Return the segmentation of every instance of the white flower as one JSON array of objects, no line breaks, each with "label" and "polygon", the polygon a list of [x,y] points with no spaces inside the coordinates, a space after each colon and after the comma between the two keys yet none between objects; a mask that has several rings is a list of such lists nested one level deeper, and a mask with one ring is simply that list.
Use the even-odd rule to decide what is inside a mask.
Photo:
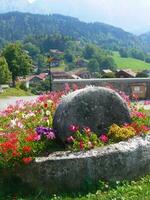
[{"label": "white flower", "polygon": [[46,113],[47,117],[48,116],[52,113],[51,112],[47,110]]},{"label": "white flower", "polygon": [[14,128],[16,125],[17,121],[18,120],[14,119],[12,121],[11,119],[9,126],[10,124],[10,127]]},{"label": "white flower", "polygon": [[47,102],[48,104],[52,104],[54,102],[52,100],[48,100]]}]

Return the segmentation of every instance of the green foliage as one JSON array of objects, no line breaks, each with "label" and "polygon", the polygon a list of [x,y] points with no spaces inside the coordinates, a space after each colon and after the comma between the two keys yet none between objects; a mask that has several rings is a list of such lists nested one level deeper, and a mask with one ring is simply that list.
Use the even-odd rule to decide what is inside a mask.
[{"label": "green foliage", "polygon": [[97,46],[91,45],[90,44],[86,46],[84,50],[83,55],[85,59],[90,59],[96,56],[98,52],[98,49],[95,47]]},{"label": "green foliage", "polygon": [[[70,126],[70,131],[72,131],[73,135],[67,138],[67,141],[69,145],[69,149],[73,150],[74,151],[79,151],[93,149],[91,148],[103,146],[105,142],[100,139],[97,135],[90,130],[90,128],[86,127],[87,128],[82,128],[82,130],[79,130],[79,128],[77,126],[73,125]],[[105,136],[104,136],[106,140],[108,141],[108,138]]]},{"label": "green foliage", "polygon": [[4,84],[9,82],[8,81],[11,79],[11,74],[8,68],[8,65],[5,58],[4,57],[0,57],[0,84]]},{"label": "green foliage", "polygon": [[147,78],[148,76],[148,74],[144,72],[138,72],[136,75],[136,77],[140,77]]},{"label": "green foliage", "polygon": [[138,49],[132,48],[134,49],[130,49],[129,52],[129,56],[131,56],[133,58],[138,59],[144,61],[145,60],[145,56],[144,52]]},{"label": "green foliage", "polygon": [[65,52],[64,58],[66,61],[70,63],[74,61],[74,57],[72,53],[68,50]]},{"label": "green foliage", "polygon": [[124,48],[121,48],[119,51],[120,56],[124,58],[127,58],[128,56],[128,50]]},{"label": "green foliage", "polygon": [[136,72],[139,71],[145,70],[145,69],[149,70],[150,68],[150,64],[140,60],[128,57],[129,58],[121,58],[118,52],[113,52],[113,56],[112,57],[117,65],[119,69],[125,69],[129,68]]},{"label": "green foliage", "polygon": [[29,56],[25,51],[24,52],[20,43],[11,43],[7,45],[3,51],[3,55],[5,58],[8,64],[9,69],[12,74],[12,81],[14,86],[15,84],[15,83],[17,76],[24,76],[28,74],[31,70],[32,64],[31,66],[32,61]]},{"label": "green foliage", "polygon": [[29,96],[33,95],[31,92],[22,90],[23,89],[15,88],[9,88],[5,90],[4,91],[4,92],[0,94],[0,98],[4,98],[12,96],[18,97],[16,96]]},{"label": "green foliage", "polygon": [[101,62],[101,69],[107,69],[114,70],[118,67],[117,66],[115,62],[112,57],[109,57],[107,56],[103,58]]},{"label": "green foliage", "polygon": [[97,59],[94,58],[90,60],[88,64],[88,70],[91,72],[98,72],[99,70],[99,64],[97,60]]},{"label": "green foliage", "polygon": [[114,72],[111,72],[107,73],[103,75],[102,74],[102,78],[115,78],[116,77]]}]

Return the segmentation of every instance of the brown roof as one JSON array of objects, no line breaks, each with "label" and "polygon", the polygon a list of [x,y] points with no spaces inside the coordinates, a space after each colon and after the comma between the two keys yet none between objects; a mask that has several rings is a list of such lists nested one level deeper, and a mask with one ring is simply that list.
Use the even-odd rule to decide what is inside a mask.
[{"label": "brown roof", "polygon": [[137,76],[135,75],[137,74],[130,69],[122,69],[123,70],[119,70],[117,73],[123,72],[133,77]]}]

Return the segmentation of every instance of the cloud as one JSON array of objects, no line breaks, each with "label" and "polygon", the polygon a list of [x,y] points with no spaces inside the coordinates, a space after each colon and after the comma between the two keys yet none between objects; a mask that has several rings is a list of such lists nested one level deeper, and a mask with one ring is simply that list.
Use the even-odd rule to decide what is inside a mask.
[{"label": "cloud", "polygon": [[36,1],[37,0],[27,0],[28,2],[32,4],[32,3]]}]

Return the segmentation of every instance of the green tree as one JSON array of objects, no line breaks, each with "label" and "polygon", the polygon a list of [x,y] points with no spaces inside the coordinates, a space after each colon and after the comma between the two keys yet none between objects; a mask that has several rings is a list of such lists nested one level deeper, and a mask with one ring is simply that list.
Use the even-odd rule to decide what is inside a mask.
[{"label": "green tree", "polygon": [[145,56],[144,52],[141,51],[141,50],[133,48],[134,49],[130,49],[130,56],[137,59],[145,61],[143,60],[145,60]]},{"label": "green tree", "polygon": [[40,54],[40,50],[39,47],[38,47],[30,42],[29,42],[25,44],[24,45],[24,49],[28,51],[30,56],[32,57],[32,59],[36,58],[37,55]]},{"label": "green tree", "polygon": [[127,58],[128,56],[128,50],[124,48],[121,48],[119,51],[120,56],[124,58]]},{"label": "green tree", "polygon": [[74,58],[73,54],[68,50],[65,52],[64,58],[66,61],[71,63],[72,61],[73,63]]},{"label": "green tree", "polygon": [[93,45],[87,45],[84,50],[83,55],[85,59],[90,59],[96,56],[97,52],[97,48]]},{"label": "green tree", "polygon": [[4,84],[8,82],[11,78],[11,74],[9,70],[8,65],[5,58],[4,57],[0,57],[0,84]]},{"label": "green tree", "polygon": [[101,63],[101,71],[103,69],[107,69],[114,70],[118,67],[117,66],[112,57],[105,56],[107,57],[104,57]]},{"label": "green tree", "polygon": [[140,77],[147,78],[148,76],[148,74],[143,71],[142,72],[138,72],[136,75],[136,77]]},{"label": "green tree", "polygon": [[21,44],[19,43],[11,43],[7,45],[3,52],[3,54],[8,64],[9,69],[12,74],[12,82],[14,87],[15,85],[15,83],[17,76],[24,76],[29,74],[31,70],[32,65],[32,61],[30,57],[22,48]]},{"label": "green tree", "polygon": [[98,72],[99,70],[99,64],[97,60],[98,59],[93,58],[93,60],[92,58],[88,64],[88,70],[91,72]]}]

